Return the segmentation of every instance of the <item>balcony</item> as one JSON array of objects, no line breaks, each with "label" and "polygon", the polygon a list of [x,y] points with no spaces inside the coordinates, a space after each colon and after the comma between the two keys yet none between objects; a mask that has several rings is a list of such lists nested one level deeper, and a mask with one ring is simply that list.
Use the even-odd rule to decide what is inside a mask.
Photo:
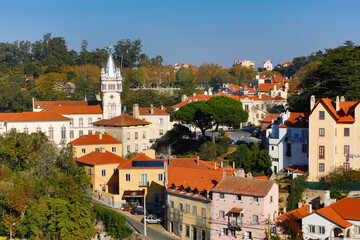
[{"label": "balcony", "polygon": [[242,223],[241,222],[241,218],[234,218],[236,219],[231,219],[230,223],[231,227],[236,228],[241,230]]},{"label": "balcony", "polygon": [[139,187],[149,187],[149,183],[147,180],[146,182],[140,181],[139,183]]}]

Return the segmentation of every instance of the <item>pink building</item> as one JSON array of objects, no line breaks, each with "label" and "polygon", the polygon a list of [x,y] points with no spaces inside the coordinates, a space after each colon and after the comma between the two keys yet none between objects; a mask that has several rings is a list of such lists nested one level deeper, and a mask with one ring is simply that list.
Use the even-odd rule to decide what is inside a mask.
[{"label": "pink building", "polygon": [[222,179],[212,191],[212,206],[211,239],[229,239],[229,237],[235,237],[238,239],[264,239],[265,235],[265,228],[275,225],[276,219],[278,212],[278,185],[275,181],[253,178],[247,178],[236,176],[230,176]]}]

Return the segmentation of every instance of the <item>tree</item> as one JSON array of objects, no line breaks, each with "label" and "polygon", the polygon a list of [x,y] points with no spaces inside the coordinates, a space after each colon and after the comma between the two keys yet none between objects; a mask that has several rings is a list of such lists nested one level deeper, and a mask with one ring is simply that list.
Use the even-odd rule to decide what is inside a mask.
[{"label": "tree", "polygon": [[144,67],[140,67],[140,69],[139,67],[135,73],[133,80],[136,85],[143,86],[147,83],[148,80],[149,82],[149,77],[147,73],[145,68]]},{"label": "tree", "polygon": [[141,54],[139,58],[139,64],[137,65],[142,66],[146,66],[150,65],[150,61],[149,57],[145,54]]},{"label": "tree", "polygon": [[237,84],[237,79],[233,76],[227,72],[225,71],[221,71],[216,74],[216,75],[211,78],[210,84],[212,87],[221,86],[226,83],[233,84]]},{"label": "tree", "polygon": [[231,67],[229,71],[229,75],[230,74],[236,78],[238,80],[237,85],[242,85],[246,83],[248,84],[252,83],[253,80],[257,74],[257,71],[252,67],[247,67],[239,65],[234,65],[236,66]]},{"label": "tree", "polygon": [[214,63],[204,63],[198,67],[198,77],[197,82],[201,84],[205,85],[209,84],[210,80],[218,73],[220,68],[219,65],[218,65]]},{"label": "tree", "polygon": [[193,134],[188,127],[185,126],[180,124],[174,124],[173,128],[166,133],[165,136],[170,144],[172,145],[177,143],[185,138],[193,138]]},{"label": "tree", "polygon": [[268,152],[264,149],[260,149],[258,145],[257,144],[253,145],[250,149],[246,144],[241,144],[237,149],[230,157],[232,161],[235,161],[237,167],[244,168],[245,172],[249,172],[256,173],[264,171],[269,167],[271,166],[271,158]]},{"label": "tree", "polygon": [[177,82],[181,85],[182,91],[182,93],[189,96],[193,94],[195,90],[196,86],[196,83],[194,77],[190,72],[188,68],[183,67],[179,69],[176,74],[176,78]]},{"label": "tree", "polygon": [[212,98],[207,101],[198,101],[189,103],[179,109],[175,114],[175,118],[179,120],[188,124],[193,124],[201,130],[203,137],[205,137],[206,130],[210,129],[214,126],[216,126],[216,132],[219,124],[230,126],[234,126],[246,121],[248,117],[248,113],[243,110],[241,102],[238,101],[231,98],[221,96],[217,96]]},{"label": "tree", "polygon": [[217,148],[216,144],[211,141],[206,141],[200,146],[199,151],[199,158],[206,161],[215,161],[217,156]]},{"label": "tree", "polygon": [[139,60],[142,46],[141,41],[140,39],[139,39],[132,41],[129,39],[124,39],[122,40],[117,42],[117,43],[114,47],[115,50],[114,55],[115,59],[120,63],[122,62],[122,64],[121,68],[125,67],[129,67],[132,68],[136,66],[136,64]]}]

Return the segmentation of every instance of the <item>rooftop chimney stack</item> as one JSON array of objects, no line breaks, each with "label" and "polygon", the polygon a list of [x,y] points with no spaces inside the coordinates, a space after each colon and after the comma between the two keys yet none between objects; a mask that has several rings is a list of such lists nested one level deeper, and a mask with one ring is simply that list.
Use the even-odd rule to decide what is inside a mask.
[{"label": "rooftop chimney stack", "polygon": [[221,168],[223,168],[223,161],[221,161]]},{"label": "rooftop chimney stack", "polygon": [[338,112],[340,110],[339,97],[338,95],[336,98],[336,112]]},{"label": "rooftop chimney stack", "polygon": [[214,169],[217,169],[216,160],[214,163]]},{"label": "rooftop chimney stack", "polygon": [[313,94],[310,99],[310,112],[311,112],[315,105],[315,97]]},{"label": "rooftop chimney stack", "polygon": [[341,102],[345,102],[345,97],[343,96],[341,96],[340,100]]},{"label": "rooftop chimney stack", "polygon": [[197,165],[199,165],[199,160],[200,160],[198,155],[197,158]]},{"label": "rooftop chimney stack", "polygon": [[139,106],[137,103],[133,105],[133,117],[138,118],[139,118]]},{"label": "rooftop chimney stack", "polygon": [[101,153],[105,153],[105,148],[104,147],[100,147],[100,149],[99,149]]},{"label": "rooftop chimney stack", "polygon": [[102,140],[102,133],[99,133],[99,140]]},{"label": "rooftop chimney stack", "polygon": [[152,103],[150,109],[151,107],[151,113],[153,116],[154,112],[154,108]]},{"label": "rooftop chimney stack", "polygon": [[310,200],[309,205],[309,214],[313,213],[312,212],[312,204]]},{"label": "rooftop chimney stack", "polygon": [[164,109],[163,105],[162,104],[160,108],[163,112]]}]

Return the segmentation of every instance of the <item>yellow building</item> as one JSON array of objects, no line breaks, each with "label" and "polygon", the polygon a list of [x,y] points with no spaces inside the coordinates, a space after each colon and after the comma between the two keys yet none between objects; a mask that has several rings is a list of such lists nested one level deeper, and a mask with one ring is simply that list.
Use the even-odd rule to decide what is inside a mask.
[{"label": "yellow building", "polygon": [[74,150],[74,156],[77,158],[81,157],[94,151],[98,150],[102,148],[119,156],[122,156],[122,143],[108,134],[103,134],[99,133],[101,134],[89,135],[85,135],[76,139],[69,143],[73,146]]},{"label": "yellow building", "polygon": [[309,181],[318,181],[325,176],[339,167],[358,169],[360,166],[360,143],[358,145],[360,129],[360,115],[359,102],[351,101],[345,101],[344,97],[337,97],[335,101],[327,98],[320,99],[315,105],[315,97],[311,96],[311,112],[308,119],[309,123]]},{"label": "yellow building", "polygon": [[95,132],[106,133],[117,139],[122,142],[122,155],[125,156],[129,153],[134,152],[145,152],[149,147],[149,126],[152,122],[145,121],[131,116],[125,115],[121,115],[110,119],[101,120],[93,123],[94,129]]},{"label": "yellow building", "polygon": [[143,199],[145,194],[147,207],[154,207],[159,206],[163,203],[164,197],[164,160],[158,159],[153,159],[149,157],[142,153],[140,153],[134,157],[123,164],[119,165],[118,168],[119,175],[118,178],[120,188],[119,189],[119,193],[122,202],[137,203],[143,207]]},{"label": "yellow building", "polygon": [[235,171],[231,167],[227,167],[216,169],[194,168],[174,166],[169,165],[167,168],[168,170],[168,181],[166,195],[166,211],[167,227],[168,231],[173,233],[183,239],[210,239],[211,202],[211,197],[209,193],[224,176],[231,175]]}]

